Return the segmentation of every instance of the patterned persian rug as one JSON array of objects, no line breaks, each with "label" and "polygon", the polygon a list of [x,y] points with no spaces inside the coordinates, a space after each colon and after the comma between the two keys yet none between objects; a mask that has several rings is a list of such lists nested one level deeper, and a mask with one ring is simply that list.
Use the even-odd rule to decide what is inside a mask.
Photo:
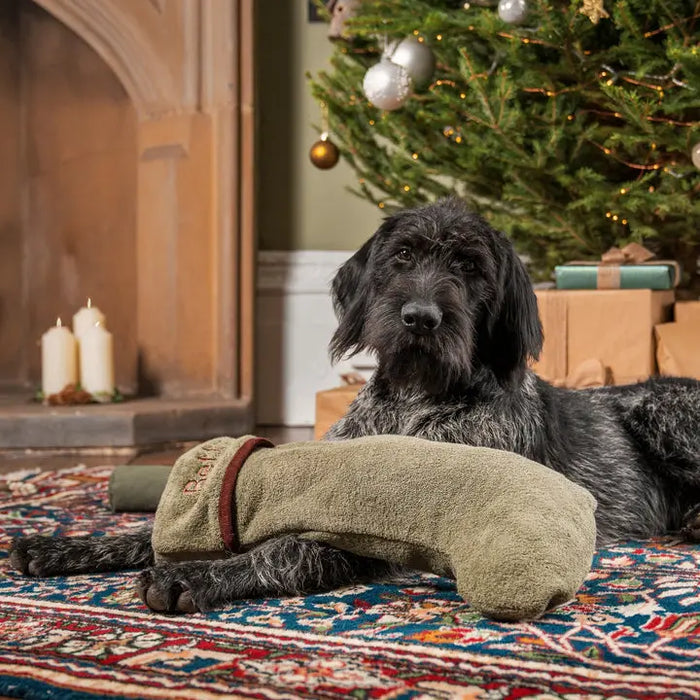
[{"label": "patterned persian rug", "polygon": [[[372,585],[341,589],[330,594],[243,602],[227,611],[183,617],[151,614],[134,595],[131,573],[31,580],[11,572],[3,560],[0,584],[0,696],[28,698],[183,698],[195,700],[211,698],[463,698],[489,700],[524,698],[700,698],[700,547],[666,541],[633,542],[599,551],[592,571],[576,601],[531,624],[502,624],[485,621],[457,596],[451,580],[417,574]],[[15,535],[36,532],[69,534],[106,533],[139,526],[148,516],[111,514],[106,507],[108,468],[78,468],[56,472],[19,472],[0,479],[2,550],[6,550]]]}]

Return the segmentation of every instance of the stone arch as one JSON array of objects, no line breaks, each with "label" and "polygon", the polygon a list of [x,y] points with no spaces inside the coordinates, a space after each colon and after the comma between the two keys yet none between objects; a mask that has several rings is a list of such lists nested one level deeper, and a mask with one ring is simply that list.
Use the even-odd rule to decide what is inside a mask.
[{"label": "stone arch", "polygon": [[138,118],[136,160],[136,331],[141,389],[151,388],[156,396],[185,401],[184,397],[218,397],[247,420],[252,416],[254,273],[254,131],[253,72],[254,0],[27,0],[48,13],[88,46],[112,72],[132,102]]},{"label": "stone arch", "polygon": [[174,79],[166,64],[142,29],[137,19],[129,11],[130,3],[122,0],[34,0],[37,4],[62,22],[93,48],[117,75],[133,102],[141,120],[176,110],[178,97]]}]

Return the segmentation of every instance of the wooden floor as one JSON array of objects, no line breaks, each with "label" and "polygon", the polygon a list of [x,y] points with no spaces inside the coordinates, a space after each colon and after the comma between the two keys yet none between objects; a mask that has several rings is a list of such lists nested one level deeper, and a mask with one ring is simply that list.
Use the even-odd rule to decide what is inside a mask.
[{"label": "wooden floor", "polygon": [[[0,451],[0,475],[27,468],[58,469],[83,464],[87,466],[126,464],[173,464],[177,457],[196,443],[179,443],[139,451],[129,448],[119,448],[89,449],[76,451],[70,450],[24,450]],[[276,444],[313,439],[313,427],[258,426],[255,431],[256,435],[268,438]]]}]

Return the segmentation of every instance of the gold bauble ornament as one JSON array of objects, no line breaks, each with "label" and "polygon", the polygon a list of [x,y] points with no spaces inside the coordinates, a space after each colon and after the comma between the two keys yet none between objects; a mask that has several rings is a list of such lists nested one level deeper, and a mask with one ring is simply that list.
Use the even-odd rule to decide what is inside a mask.
[{"label": "gold bauble ornament", "polygon": [[336,145],[330,139],[325,131],[321,136],[320,140],[316,141],[312,146],[309,153],[310,160],[318,169],[329,169],[335,166],[339,159],[339,151]]},{"label": "gold bauble ornament", "polygon": [[605,18],[609,17],[609,13],[605,10],[603,0],[583,0],[583,7],[578,11],[582,14],[586,15],[593,24],[597,24],[601,18]]}]

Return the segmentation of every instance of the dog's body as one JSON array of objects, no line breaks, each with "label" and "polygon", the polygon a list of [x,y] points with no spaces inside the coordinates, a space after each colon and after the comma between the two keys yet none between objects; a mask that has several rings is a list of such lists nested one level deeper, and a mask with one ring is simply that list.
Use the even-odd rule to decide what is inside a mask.
[{"label": "dog's body", "polygon": [[396,390],[388,379],[380,375],[372,378],[353,404],[347,416],[332,427],[328,437],[336,440],[370,434],[407,434],[433,440],[478,445],[517,452],[554,469],[588,489],[598,499],[597,522],[599,543],[625,538],[641,538],[680,529],[684,514],[700,501],[700,463],[692,466],[693,451],[698,452],[700,424],[697,415],[700,402],[700,383],[687,379],[660,379],[613,389],[566,390],[555,389],[528,371],[516,389],[505,390],[486,373],[478,371],[473,375],[473,384],[456,394],[435,396],[408,388]]},{"label": "dog's body", "polygon": [[554,388],[527,370],[528,360],[538,357],[543,342],[535,297],[527,272],[507,239],[454,199],[392,216],[339,271],[332,286],[340,323],[330,346],[336,357],[368,347],[378,357],[378,368],[345,417],[329,431],[331,440],[377,433],[409,434],[436,440],[487,446],[517,452],[555,469],[591,491],[598,501],[597,522],[600,541],[648,536],[678,529],[687,510],[700,502],[700,382],[688,379],[654,379],[636,385],[579,391]]},{"label": "dog's body", "polygon": [[[534,294],[527,273],[508,240],[456,200],[447,200],[392,216],[337,273],[332,288],[340,324],[330,345],[335,358],[367,347],[378,355],[378,368],[345,417],[330,430],[327,440],[382,433],[396,433],[511,450],[549,466],[590,490],[598,500],[597,521],[600,541],[660,534],[686,525],[688,535],[699,535],[700,473],[700,382],[688,379],[654,379],[637,385],[580,391],[554,389],[527,370],[528,360],[537,356],[543,342]],[[287,535],[220,563],[202,562],[154,567],[141,576],[142,597],[156,610],[185,610],[217,608],[244,597],[285,594],[331,587],[376,576],[385,569],[380,562],[352,556],[317,543]],[[111,541],[28,538],[15,543],[11,561],[23,572],[38,575],[83,571],[88,558],[94,570],[150,564],[149,532],[142,533],[135,544],[117,537]]]}]

